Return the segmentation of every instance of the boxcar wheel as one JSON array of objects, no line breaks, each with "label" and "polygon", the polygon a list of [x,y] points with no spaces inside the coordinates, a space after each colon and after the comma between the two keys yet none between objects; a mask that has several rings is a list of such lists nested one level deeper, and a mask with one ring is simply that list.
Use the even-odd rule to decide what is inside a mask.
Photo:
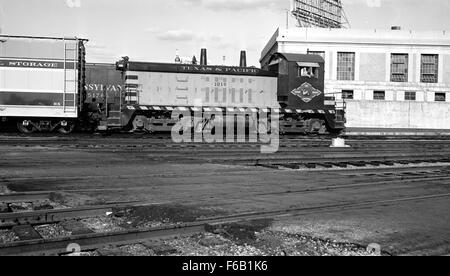
[{"label": "boxcar wheel", "polygon": [[30,121],[27,126],[26,124],[25,126],[24,121],[18,121],[17,124],[17,128],[19,131],[20,132],[26,134],[30,134],[36,132],[37,130],[31,123]]},{"label": "boxcar wheel", "polygon": [[75,128],[75,124],[72,122],[67,122],[67,124],[65,126],[61,125],[58,127],[57,131],[62,134],[69,134],[73,132]]}]

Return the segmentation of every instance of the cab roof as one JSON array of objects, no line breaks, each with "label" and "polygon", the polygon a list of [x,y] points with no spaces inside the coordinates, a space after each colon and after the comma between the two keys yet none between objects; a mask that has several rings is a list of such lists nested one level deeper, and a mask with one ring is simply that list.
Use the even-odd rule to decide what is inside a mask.
[{"label": "cab roof", "polygon": [[277,52],[272,55],[271,60],[271,61],[275,59],[281,58],[286,60],[289,62],[294,62],[319,63],[323,63],[325,62],[323,58],[322,57],[318,55],[308,54],[301,54],[283,53]]}]

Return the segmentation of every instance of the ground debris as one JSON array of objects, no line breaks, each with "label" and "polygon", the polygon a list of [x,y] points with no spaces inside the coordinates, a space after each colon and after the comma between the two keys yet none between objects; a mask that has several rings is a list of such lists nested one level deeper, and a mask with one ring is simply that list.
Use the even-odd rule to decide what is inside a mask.
[{"label": "ground debris", "polygon": [[68,207],[57,202],[56,202],[49,200],[44,200],[42,201],[37,201],[32,203],[33,208],[35,211],[44,210],[63,209],[69,208]]},{"label": "ground debris", "polygon": [[11,189],[10,191],[6,185],[0,185],[0,195],[12,194],[10,193],[12,193]]},{"label": "ground debris", "polygon": [[91,253],[91,256],[152,256],[156,254],[152,251],[152,250],[141,244],[134,244],[132,245],[128,245],[116,247],[110,246],[99,249],[93,253]]},{"label": "ground debris", "polygon": [[19,240],[19,237],[13,232],[9,230],[0,230],[0,244],[5,244],[14,242]]},{"label": "ground debris", "polygon": [[63,238],[69,237],[73,234],[72,233],[64,229],[61,225],[57,224],[51,224],[47,225],[43,225],[34,227],[36,231],[40,234],[42,238],[46,239]]},{"label": "ground debris", "polygon": [[[184,238],[180,238],[167,241],[165,242],[177,249],[179,253],[171,255],[182,256],[261,256],[265,255],[264,252],[253,246],[244,244],[245,245],[238,245],[234,242],[219,235],[207,233]],[[205,243],[205,240],[211,240],[213,239],[218,242],[210,244]]]},{"label": "ground debris", "polygon": [[210,233],[193,236],[186,238],[180,238],[167,241],[168,244],[178,249],[180,253],[175,255],[184,256],[376,256],[376,253],[370,253],[363,247],[348,243],[339,243],[331,241],[278,232],[274,232],[267,230],[255,234],[255,239],[252,241],[245,239],[247,243],[240,242],[233,239],[226,238],[219,234],[214,234]]},{"label": "ground debris", "polygon": [[124,223],[121,227],[128,228],[137,228],[142,229],[181,224],[189,222],[193,222],[200,218],[215,216],[219,214],[216,210],[202,208],[198,208],[190,206],[174,205],[150,205],[148,206],[139,206],[115,211],[120,217],[124,219]]},{"label": "ground debris", "polygon": [[20,202],[18,203],[10,203],[9,205],[10,209],[14,212],[28,212],[33,211],[33,204],[28,202]]},{"label": "ground debris", "polygon": [[124,222],[123,218],[118,218],[110,216],[106,217],[102,216],[98,217],[88,218],[80,220],[81,223],[88,228],[98,233],[113,232],[125,230],[126,229],[120,226],[124,224]]},{"label": "ground debris", "polygon": [[152,251],[156,255],[160,255],[158,256],[164,255],[168,255],[175,254],[179,252],[175,247],[173,247],[162,241],[154,242],[156,241],[150,241],[142,244],[147,248],[147,249]]},{"label": "ground debris", "polygon": [[220,234],[225,237],[235,241],[236,243],[241,244],[249,243],[255,239],[258,232],[271,226],[274,220],[268,219],[261,219],[259,220],[245,221],[243,222],[212,226],[207,226],[207,231],[217,234]]},{"label": "ground debris", "polygon": [[62,206],[66,206],[70,208],[78,207],[83,206],[102,205],[106,202],[103,200],[80,194],[72,193],[52,193],[49,198],[52,203]]},{"label": "ground debris", "polygon": [[11,211],[8,205],[9,204],[4,203],[0,203],[0,214],[3,213],[9,213]]}]

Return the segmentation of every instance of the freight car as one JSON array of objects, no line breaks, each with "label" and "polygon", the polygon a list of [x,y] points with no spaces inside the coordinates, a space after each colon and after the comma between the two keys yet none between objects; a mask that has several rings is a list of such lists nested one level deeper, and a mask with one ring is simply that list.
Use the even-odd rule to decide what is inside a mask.
[{"label": "freight car", "polygon": [[[229,113],[238,114],[240,119],[234,123],[243,124],[256,130],[261,128],[256,124],[259,113],[276,114],[280,117],[280,133],[338,133],[344,129],[344,110],[336,108],[335,98],[324,96],[324,60],[318,55],[286,54],[280,53],[274,54],[269,65],[265,70],[249,67],[208,66],[206,62],[206,53],[203,49],[200,65],[190,64],[134,62],[126,57],[117,63],[117,69],[123,72],[125,80],[125,90],[120,117],[111,118],[107,121],[103,121],[99,128],[105,130],[111,127],[125,127],[133,131],[170,131],[179,119],[172,113],[189,110],[192,118],[196,116],[193,112],[214,113],[213,120],[207,115],[205,120],[195,122],[185,121],[183,129],[191,127],[198,131],[213,127],[215,120],[224,121]],[[245,65],[245,59],[240,65]]]},{"label": "freight car", "polygon": [[80,120],[80,115],[83,111],[83,104],[85,97],[84,85],[85,53],[84,45],[87,40],[76,38],[58,38],[42,37],[8,36],[0,35],[0,117],[2,122],[15,122],[20,132],[29,133],[36,131],[52,131],[56,130],[62,133],[69,133],[74,130],[76,122]]},{"label": "freight car", "polygon": [[86,98],[84,102],[86,113],[84,114],[86,119],[84,124],[81,127],[86,129],[87,126],[91,128],[97,128],[98,124],[103,121],[104,124],[111,124],[113,119],[110,118],[120,117],[121,109],[121,99],[124,94],[124,82],[122,74],[120,71],[116,70],[116,66],[112,64],[86,63],[86,81],[85,86]]}]

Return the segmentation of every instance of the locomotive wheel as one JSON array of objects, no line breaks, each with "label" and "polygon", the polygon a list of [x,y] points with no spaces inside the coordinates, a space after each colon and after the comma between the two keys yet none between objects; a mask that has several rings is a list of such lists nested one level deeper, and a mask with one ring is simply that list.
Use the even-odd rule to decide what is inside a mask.
[{"label": "locomotive wheel", "polygon": [[67,121],[67,124],[65,126],[61,125],[58,127],[57,131],[62,134],[69,134],[73,132],[75,128],[75,124],[73,122],[69,121]]},{"label": "locomotive wheel", "polygon": [[321,130],[323,126],[323,125],[322,121],[318,120],[312,120],[310,126],[310,133],[319,133]]},{"label": "locomotive wheel", "polygon": [[28,125],[24,125],[24,121],[18,121],[17,124],[17,128],[21,133],[28,134],[34,133],[34,132],[38,130],[31,124],[31,121]]}]

